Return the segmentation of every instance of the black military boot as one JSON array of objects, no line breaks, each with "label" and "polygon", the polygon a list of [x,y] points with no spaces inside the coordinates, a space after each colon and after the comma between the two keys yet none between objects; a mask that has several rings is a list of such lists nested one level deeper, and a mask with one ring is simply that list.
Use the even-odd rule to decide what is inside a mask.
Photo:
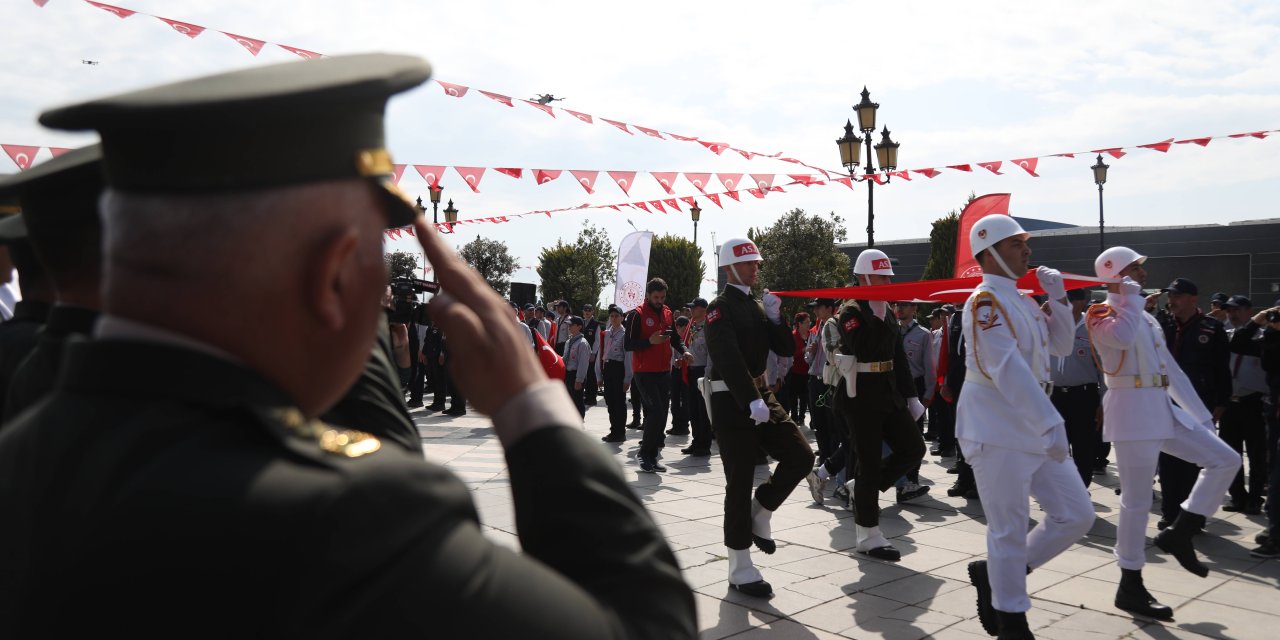
[{"label": "black military boot", "polygon": [[1174,617],[1171,607],[1159,603],[1145,588],[1140,570],[1121,569],[1122,575],[1115,598],[1114,603],[1117,608],[1136,614],[1163,620],[1170,620]]},{"label": "black military boot", "polygon": [[1013,613],[996,610],[999,628],[997,640],[1034,640],[1034,636],[1030,630],[1024,612]]},{"label": "black military boot", "polygon": [[1192,537],[1205,526],[1205,516],[1196,514],[1183,510],[1169,527],[1159,533],[1154,540],[1157,547],[1173,556],[1183,568],[1200,577],[1207,577],[1208,569],[1199,561],[1192,543]]}]

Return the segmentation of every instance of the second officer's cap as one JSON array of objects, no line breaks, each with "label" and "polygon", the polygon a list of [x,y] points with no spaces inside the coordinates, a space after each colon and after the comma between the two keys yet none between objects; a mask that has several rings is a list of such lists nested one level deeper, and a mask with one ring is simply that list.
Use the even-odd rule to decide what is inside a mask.
[{"label": "second officer's cap", "polygon": [[126,192],[186,194],[239,191],[348,178],[368,178],[383,189],[390,226],[411,224],[418,211],[393,184],[394,169],[384,138],[384,110],[389,97],[424,83],[430,76],[430,66],[418,56],[361,53],[257,67],[168,84],[50,110],[41,115],[40,123],[61,130],[98,130],[102,141],[107,185]]}]

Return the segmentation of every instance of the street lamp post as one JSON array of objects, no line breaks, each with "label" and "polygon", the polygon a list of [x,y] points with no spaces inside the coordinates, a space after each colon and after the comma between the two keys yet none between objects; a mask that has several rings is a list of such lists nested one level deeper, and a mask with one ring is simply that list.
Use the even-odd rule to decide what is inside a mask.
[{"label": "street lamp post", "polygon": [[1099,195],[1099,233],[1100,251],[1105,251],[1106,248],[1104,236],[1103,194],[1103,186],[1106,181],[1108,167],[1110,166],[1104,163],[1100,153],[1097,157],[1097,163],[1091,167],[1094,174],[1095,183],[1097,184]]},{"label": "street lamp post", "polygon": [[[851,179],[855,178],[859,163],[863,144],[866,148],[866,164],[864,168],[867,177],[877,171],[872,161],[872,136],[876,127],[876,113],[880,104],[870,101],[869,92],[864,85],[861,102],[853,107],[859,120],[858,128],[866,137],[862,138],[855,134],[851,120],[846,122],[844,136],[837,140],[843,165],[849,173]],[[899,144],[891,140],[889,130],[885,126],[882,131],[882,140],[874,147],[881,170],[887,172],[896,169]],[[867,227],[868,247],[874,246],[874,181],[868,177],[868,222]],[[890,177],[886,175],[886,183]]]},{"label": "street lamp post", "polygon": [[449,233],[454,233],[453,225],[457,220],[459,211],[454,206],[454,204],[450,198],[444,211],[446,217],[446,221],[449,225]]},{"label": "street lamp post", "polygon": [[[441,194],[443,187],[437,184],[429,187],[429,199],[432,205],[433,215],[433,225],[438,223],[438,206],[441,198]],[[425,207],[420,196],[416,200],[416,205],[421,215],[425,216]],[[424,254],[424,278],[426,277],[427,263],[425,253]],[[433,272],[432,282],[437,281]]]},{"label": "street lamp post", "polygon": [[696,201],[692,206],[691,204],[690,212],[692,220],[694,224],[693,243],[697,246],[697,226],[700,219],[701,209],[697,206]]}]

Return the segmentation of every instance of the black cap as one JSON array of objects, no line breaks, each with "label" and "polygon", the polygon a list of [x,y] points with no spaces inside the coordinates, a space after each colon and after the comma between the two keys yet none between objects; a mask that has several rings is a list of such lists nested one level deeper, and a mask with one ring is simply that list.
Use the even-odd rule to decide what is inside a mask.
[{"label": "black cap", "polygon": [[1187,279],[1183,278],[1176,278],[1165,288],[1161,289],[1161,292],[1168,293],[1173,293],[1193,295],[1198,295],[1198,288],[1194,283]]},{"label": "black cap", "polygon": [[46,162],[40,163],[21,173],[0,177],[0,201],[15,200],[20,204],[27,225],[51,239],[71,226],[84,227],[99,225],[98,203],[103,187],[101,146],[96,144],[67,152]]},{"label": "black cap", "polygon": [[945,312],[943,313],[953,314],[957,311],[953,304],[948,303],[943,305],[942,305],[941,309]]},{"label": "black cap", "polygon": [[536,309],[534,304],[530,303],[526,303],[523,308],[523,310],[527,311]]},{"label": "black cap", "polygon": [[587,303],[582,305],[582,310],[585,311],[593,311],[594,309],[594,305],[589,303]]},{"label": "black cap", "polygon": [[686,316],[678,316],[675,322],[678,327],[682,327],[687,325],[691,320]]},{"label": "black cap", "polygon": [[568,321],[571,325],[584,326],[585,323],[582,317],[574,315],[569,317]]},{"label": "black cap", "polygon": [[1066,292],[1066,296],[1069,301],[1085,301],[1089,299],[1089,293],[1087,289],[1084,288],[1070,289]]},{"label": "black cap", "polygon": [[695,308],[699,307],[704,308],[708,308],[709,304],[705,298],[697,297],[687,304],[686,306],[690,308]]},{"label": "black cap", "polygon": [[5,246],[18,242],[25,242],[27,239],[27,228],[24,216],[20,214],[14,215],[5,215],[0,221],[0,245]]},{"label": "black cap", "polygon": [[1225,303],[1230,298],[1227,294],[1223,292],[1215,292],[1210,298],[1210,302],[1221,304]]},{"label": "black cap", "polygon": [[830,307],[834,309],[837,305],[836,300],[831,298],[815,298],[811,303],[811,305],[816,306],[826,306]]},{"label": "black cap", "polygon": [[617,313],[621,315],[625,315],[625,314],[621,307],[615,304],[610,304],[608,307],[608,313]]},{"label": "black cap", "polygon": [[416,56],[362,53],[263,66],[173,83],[50,110],[40,115],[40,123],[59,130],[97,130],[102,140],[107,185],[125,191],[149,193],[210,193],[292,185],[343,178],[369,178],[384,188],[390,226],[411,224],[418,211],[393,184],[394,167],[384,141],[384,110],[389,97],[424,83],[430,76],[430,65]]},{"label": "black cap", "polygon": [[1246,296],[1237,294],[1232,296],[1221,305],[1224,307],[1231,307],[1252,308],[1251,300]]},{"label": "black cap", "polygon": [[937,307],[932,310],[928,316],[930,319],[940,317],[944,315],[944,311],[941,307]]}]

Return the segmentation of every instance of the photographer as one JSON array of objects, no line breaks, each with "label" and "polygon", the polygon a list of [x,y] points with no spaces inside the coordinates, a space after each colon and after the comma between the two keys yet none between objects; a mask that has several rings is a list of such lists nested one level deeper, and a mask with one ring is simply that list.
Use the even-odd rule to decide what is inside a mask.
[{"label": "photographer", "polygon": [[1267,450],[1270,454],[1269,467],[1269,487],[1265,511],[1268,521],[1268,529],[1257,536],[1258,547],[1251,551],[1252,556],[1262,558],[1280,558],[1280,502],[1280,299],[1273,307],[1255,314],[1249,324],[1263,326],[1262,368],[1266,374],[1269,388],[1268,401],[1264,406],[1267,429]]}]

